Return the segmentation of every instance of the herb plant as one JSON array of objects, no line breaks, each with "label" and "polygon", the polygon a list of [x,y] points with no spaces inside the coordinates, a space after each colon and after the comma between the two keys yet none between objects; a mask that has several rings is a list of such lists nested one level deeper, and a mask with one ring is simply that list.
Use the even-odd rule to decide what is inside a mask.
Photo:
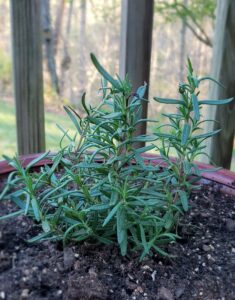
[{"label": "herb plant", "polygon": [[[174,191],[174,201],[180,199],[184,210],[188,211],[188,199],[191,191],[194,187],[195,178],[189,180],[190,176],[195,175],[200,176],[200,170],[194,162],[197,157],[201,155],[208,155],[204,151],[206,140],[219,133],[221,130],[219,129],[213,132],[203,133],[202,125],[206,122],[215,122],[215,120],[202,120],[201,109],[203,105],[222,105],[231,102],[233,98],[218,100],[199,100],[198,97],[200,92],[198,89],[201,82],[205,80],[210,80],[224,88],[219,82],[210,77],[197,78],[194,74],[192,65],[190,60],[188,58],[188,70],[187,83],[183,83],[179,85],[179,89],[180,99],[170,99],[154,97],[154,100],[160,103],[173,105],[177,105],[177,113],[171,114],[161,114],[168,119],[168,124],[159,126],[157,135],[159,142],[159,146],[156,146],[161,155],[162,159],[167,163],[169,172],[171,173],[169,185],[173,186],[170,189]],[[176,159],[172,161],[169,157],[170,149],[174,149],[176,153]],[[171,133],[161,132],[163,127],[168,129]]]},{"label": "herb plant", "polygon": [[[60,151],[52,158],[48,152],[33,161],[24,169],[21,164],[19,158],[12,158],[5,157],[15,170],[9,177],[5,188],[0,196],[1,200],[9,198],[18,206],[20,210],[0,218],[3,219],[21,214],[30,215],[42,229],[42,233],[28,241],[35,242],[46,240],[62,240],[65,245],[68,241],[79,242],[86,240],[108,244],[118,243],[122,255],[126,255],[128,250],[141,251],[141,259],[155,251],[165,256],[166,254],[161,245],[174,241],[178,238],[177,231],[177,225],[181,216],[189,209],[188,201],[191,190],[195,188],[193,175],[200,175],[200,171],[194,163],[195,157],[203,152],[203,141],[217,133],[218,131],[206,134],[197,133],[202,123],[200,112],[202,104],[227,104],[231,99],[217,101],[209,100],[198,101],[198,88],[200,82],[208,78],[199,79],[194,76],[190,61],[188,61],[188,83],[179,85],[180,100],[172,99],[153,98],[158,102],[178,105],[178,112],[174,114],[165,114],[170,123],[165,126],[171,128],[171,133],[162,132],[162,126],[153,135],[142,135],[136,136],[136,125],[145,122],[157,122],[157,120],[141,119],[142,111],[142,102],[147,101],[144,97],[146,88],[146,84],[138,88],[137,92],[132,94],[132,88],[127,76],[124,80],[119,78],[115,79],[105,71],[93,54],[90,54],[93,64],[102,76],[102,84],[100,90],[102,94],[102,99],[98,106],[94,107],[87,105],[85,93],[80,101],[87,115],[83,118],[71,107],[64,107],[67,113],[77,130],[77,135],[73,137],[64,129],[59,126],[63,134],[60,144]],[[162,160],[167,164],[166,168],[153,164],[151,160],[145,157],[146,152],[155,149],[160,152]],[[39,172],[31,172],[31,168],[42,159],[47,157],[51,158],[53,163],[42,167]],[[177,157],[174,161],[170,159],[169,154],[171,147],[176,150]],[[134,144],[141,141],[147,143],[144,147],[136,149]],[[61,146],[65,137],[70,143],[65,147]],[[16,183],[21,189],[14,190]]]}]

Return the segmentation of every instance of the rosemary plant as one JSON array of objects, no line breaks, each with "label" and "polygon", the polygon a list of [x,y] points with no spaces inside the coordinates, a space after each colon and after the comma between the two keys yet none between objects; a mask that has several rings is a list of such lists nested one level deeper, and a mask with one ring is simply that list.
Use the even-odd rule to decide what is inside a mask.
[{"label": "rosemary plant", "polygon": [[[136,93],[132,93],[132,88],[127,76],[124,80],[119,78],[115,79],[101,66],[95,56],[91,54],[92,62],[103,78],[101,87],[102,99],[96,108],[86,104],[86,94],[82,96],[81,103],[87,115],[83,118],[71,107],[64,107],[67,113],[77,130],[77,135],[72,138],[66,130],[59,126],[63,134],[60,144],[61,149],[52,159],[52,165],[41,167],[40,172],[31,172],[31,168],[43,158],[49,157],[49,153],[44,154],[29,164],[26,169],[22,167],[18,158],[12,158],[5,157],[15,170],[9,177],[5,188],[0,196],[1,200],[10,198],[21,210],[0,218],[3,219],[21,214],[31,215],[42,229],[42,233],[28,241],[35,242],[46,240],[62,240],[64,244],[70,241],[79,242],[86,240],[108,244],[118,243],[122,255],[126,255],[128,250],[141,251],[141,259],[155,251],[165,256],[167,254],[160,245],[175,241],[177,237],[176,230],[179,219],[188,208],[188,200],[190,192],[194,186],[191,176],[200,172],[194,162],[195,157],[203,152],[203,141],[217,133],[199,134],[200,125],[205,121],[201,121],[200,109],[203,104],[227,104],[231,99],[218,101],[208,100],[199,101],[197,90],[200,82],[206,78],[199,79],[194,76],[190,60],[188,64],[188,83],[179,85],[180,100],[172,99],[153,98],[158,102],[178,105],[178,113],[165,115],[170,120],[167,126],[172,129],[170,134],[159,131],[152,135],[144,135],[136,136],[136,126],[143,122],[155,122],[157,120],[141,119],[142,111],[142,102],[147,101],[144,97],[146,88],[146,84],[138,88]],[[153,165],[150,160],[144,159],[144,153],[154,149],[158,150],[162,158],[167,164],[166,169]],[[172,147],[176,150],[177,156],[176,160],[172,161],[169,156],[169,152]],[[147,143],[145,147],[135,149],[134,144],[140,141]],[[68,146],[62,148],[62,142],[65,137],[70,141]],[[14,190],[15,184],[19,185],[20,189]]]},{"label": "rosemary plant", "polygon": [[[211,80],[223,87],[219,82],[210,77],[197,78],[194,74],[192,65],[190,60],[188,58],[188,70],[187,83],[179,84],[179,89],[180,99],[170,99],[154,97],[154,100],[160,103],[173,105],[177,105],[177,113],[171,114],[162,114],[168,119],[168,123],[158,127],[156,135],[160,142],[160,146],[156,146],[161,155],[162,159],[167,163],[169,172],[171,173],[171,180],[168,182],[174,195],[174,202],[180,200],[185,211],[188,211],[188,199],[191,191],[194,187],[195,178],[192,178],[192,175],[200,176],[200,170],[194,162],[199,155],[208,155],[204,151],[205,145],[205,141],[220,132],[220,129],[212,132],[202,133],[203,129],[202,124],[206,122],[215,122],[215,120],[202,120],[201,109],[203,105],[222,105],[231,102],[233,98],[218,100],[199,100],[198,97],[200,92],[199,87],[200,83],[205,80]],[[176,159],[171,161],[169,154],[172,148],[176,153]],[[161,132],[162,128],[168,128],[169,133]]]}]

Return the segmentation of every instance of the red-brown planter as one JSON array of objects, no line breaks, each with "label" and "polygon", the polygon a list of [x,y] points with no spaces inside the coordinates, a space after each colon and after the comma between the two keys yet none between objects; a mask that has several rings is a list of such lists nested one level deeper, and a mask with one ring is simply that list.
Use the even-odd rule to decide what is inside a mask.
[{"label": "red-brown planter", "polygon": [[[220,186],[220,191],[227,194],[235,196],[235,172],[225,169],[221,169],[217,171],[209,171],[215,168],[211,165],[199,162],[196,162],[200,169],[202,169],[206,171],[202,173],[202,177],[201,181],[202,183],[206,183],[209,181],[214,182]],[[145,154],[144,157],[149,158],[151,158],[153,164],[157,165],[161,165],[163,167],[167,166],[166,165],[158,155],[149,154]],[[171,159],[174,161],[174,158]]]},{"label": "red-brown planter", "polygon": [[[219,185],[221,192],[231,195],[235,196],[235,173],[228,170],[224,169],[214,172],[207,172],[215,167],[204,163],[198,162],[197,161],[197,165],[202,169],[206,171],[202,173],[201,183],[214,182]],[[146,158],[146,160],[151,159],[152,164],[161,166],[164,168],[166,165],[162,160],[159,155],[148,154],[144,154],[144,158]],[[0,176],[6,175],[15,169],[5,161],[0,161]],[[42,153],[38,154],[21,155],[20,160],[23,166],[25,167],[34,159],[40,156]],[[35,166],[39,167],[48,164],[52,164],[52,161],[49,157],[48,159],[44,159],[38,162]],[[51,156],[52,158],[54,154],[52,152]],[[174,160],[174,158],[171,159]]]}]

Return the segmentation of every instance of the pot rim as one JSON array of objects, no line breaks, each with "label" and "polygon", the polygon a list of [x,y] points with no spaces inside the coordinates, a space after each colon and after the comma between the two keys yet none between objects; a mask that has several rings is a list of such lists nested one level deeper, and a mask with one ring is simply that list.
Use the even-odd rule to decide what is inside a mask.
[{"label": "pot rim", "polygon": [[[220,189],[224,193],[229,194],[235,196],[235,172],[229,171],[231,170],[221,169],[217,171],[211,171],[214,167],[211,165],[196,161],[195,162],[200,168],[206,171],[201,173],[202,177],[201,183],[209,183],[210,181],[214,182],[218,184]],[[160,155],[153,154],[149,153],[146,153],[142,155],[146,162],[151,159],[151,162],[155,165],[159,165],[162,167],[166,167],[166,163],[161,159]],[[44,153],[35,153],[33,154],[20,155],[19,158],[24,168],[34,159],[38,157]],[[9,165],[7,161],[3,160],[4,161],[0,161],[0,175],[6,175],[15,169]],[[52,160],[49,158],[43,159],[33,166],[38,167],[48,164],[52,164]],[[53,157],[56,153],[49,153],[49,157]],[[171,157],[172,161],[175,161],[175,158]]]}]

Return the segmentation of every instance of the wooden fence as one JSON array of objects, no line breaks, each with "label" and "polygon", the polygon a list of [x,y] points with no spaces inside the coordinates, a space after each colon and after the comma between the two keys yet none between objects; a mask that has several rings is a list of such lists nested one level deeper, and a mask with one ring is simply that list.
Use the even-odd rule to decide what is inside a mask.
[{"label": "wooden fence", "polygon": [[[11,0],[11,15],[12,31],[14,66],[14,84],[16,105],[18,148],[18,154],[24,154],[45,151],[44,107],[43,100],[42,52],[40,16],[41,12],[40,0]],[[127,73],[135,88],[143,83],[144,81],[149,82],[149,78],[151,57],[151,46],[154,6],[154,0],[122,0],[121,45],[121,51],[120,64],[121,76]],[[215,96],[226,96],[230,97],[235,96],[235,62],[235,48],[234,44],[235,38],[234,24],[235,16],[235,2],[231,0],[224,1],[218,0],[219,9],[218,11],[221,24],[225,24],[221,32],[216,34],[220,36],[223,47],[215,46],[214,52],[219,51],[220,55],[221,63],[214,72],[216,79],[221,79],[226,80],[229,84],[226,94],[221,95],[217,93]],[[214,110],[212,115],[221,121],[224,132],[214,139],[207,149],[208,154],[212,154],[213,160],[219,165],[229,168],[231,162],[235,125],[235,107],[234,102],[228,106]],[[143,106],[143,118],[147,117],[147,101]],[[137,131],[142,134],[146,132],[146,127],[142,126]],[[220,25],[217,25],[217,27],[221,30]]]}]

